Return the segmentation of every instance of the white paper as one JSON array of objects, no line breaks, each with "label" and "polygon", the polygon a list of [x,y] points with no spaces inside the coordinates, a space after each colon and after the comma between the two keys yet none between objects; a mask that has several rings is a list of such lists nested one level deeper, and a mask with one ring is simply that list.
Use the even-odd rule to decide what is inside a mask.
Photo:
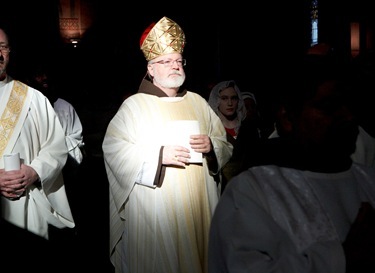
[{"label": "white paper", "polygon": [[3,156],[4,160],[4,167],[5,171],[18,170],[20,169],[20,154],[18,153],[10,153],[12,154],[7,154]]},{"label": "white paper", "polygon": [[166,144],[171,145],[178,145],[183,146],[189,149],[191,157],[189,163],[202,163],[202,153],[198,153],[193,150],[189,144],[191,135],[195,135],[200,134],[199,121],[195,120],[177,120],[175,121],[168,121],[166,128]]}]

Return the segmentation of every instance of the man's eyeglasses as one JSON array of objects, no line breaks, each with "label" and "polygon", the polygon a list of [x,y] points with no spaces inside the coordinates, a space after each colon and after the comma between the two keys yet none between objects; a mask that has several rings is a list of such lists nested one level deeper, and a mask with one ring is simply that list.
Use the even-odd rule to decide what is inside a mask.
[{"label": "man's eyeglasses", "polygon": [[156,62],[152,62],[151,64],[155,64],[155,63],[159,64],[163,64],[166,67],[172,67],[172,65],[176,62],[179,67],[182,67],[186,65],[186,59],[172,60],[166,59],[168,60],[161,60]]},{"label": "man's eyeglasses", "polygon": [[9,53],[10,51],[10,47],[7,45],[0,45],[0,52],[4,55]]}]

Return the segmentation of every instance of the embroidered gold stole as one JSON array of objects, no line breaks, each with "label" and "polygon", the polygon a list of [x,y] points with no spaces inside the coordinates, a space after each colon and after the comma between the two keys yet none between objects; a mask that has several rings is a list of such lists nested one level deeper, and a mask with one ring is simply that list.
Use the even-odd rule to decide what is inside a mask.
[{"label": "embroidered gold stole", "polygon": [[[14,80],[5,85],[4,90],[2,102],[0,102],[0,116],[1,114],[0,123],[0,158],[6,153],[10,153],[12,150],[22,127],[23,122],[27,114],[30,102],[32,101],[29,95],[28,97],[27,86],[19,81]],[[10,85],[14,84],[10,90]]]}]

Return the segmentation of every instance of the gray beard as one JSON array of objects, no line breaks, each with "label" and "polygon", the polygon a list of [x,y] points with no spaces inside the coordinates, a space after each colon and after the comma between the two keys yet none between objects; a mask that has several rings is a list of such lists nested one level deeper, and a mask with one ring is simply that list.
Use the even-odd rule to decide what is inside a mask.
[{"label": "gray beard", "polygon": [[185,79],[185,75],[180,75],[176,78],[171,78],[159,79],[156,77],[155,76],[154,81],[158,82],[160,86],[162,86],[165,88],[177,88],[181,86],[184,83]]}]

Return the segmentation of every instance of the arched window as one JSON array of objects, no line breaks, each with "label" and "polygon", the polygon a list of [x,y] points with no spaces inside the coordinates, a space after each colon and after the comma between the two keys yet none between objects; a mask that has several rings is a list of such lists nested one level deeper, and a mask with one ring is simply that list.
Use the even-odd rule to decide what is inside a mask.
[{"label": "arched window", "polygon": [[311,23],[311,46],[312,46],[318,43],[318,0],[311,0],[311,10],[310,15],[311,15],[310,19]]}]

